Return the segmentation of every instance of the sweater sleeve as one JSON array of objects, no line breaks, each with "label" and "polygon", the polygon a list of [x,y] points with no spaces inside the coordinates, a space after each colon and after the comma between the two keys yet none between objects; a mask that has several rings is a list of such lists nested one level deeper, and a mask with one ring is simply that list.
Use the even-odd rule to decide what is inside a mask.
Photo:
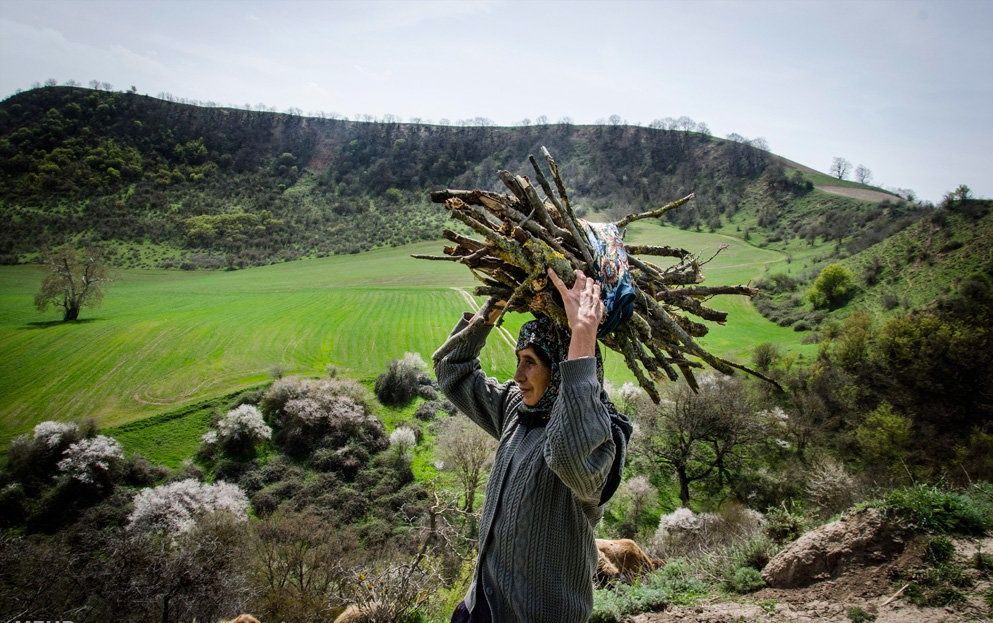
[{"label": "sweater sleeve", "polygon": [[[507,401],[516,387],[512,382],[500,384],[495,379],[486,377],[481,368],[478,356],[493,326],[484,323],[471,330],[446,357],[435,363],[435,373],[442,392],[456,407],[490,435],[499,440],[504,426]],[[457,333],[467,326],[472,314],[466,313],[451,333]]]},{"label": "sweater sleeve", "polygon": [[596,377],[596,362],[592,356],[560,362],[561,383],[559,396],[554,405],[546,429],[544,456],[547,465],[573,492],[582,501],[596,503],[614,459],[615,445],[611,434],[610,417],[606,407],[600,399],[600,384]]}]

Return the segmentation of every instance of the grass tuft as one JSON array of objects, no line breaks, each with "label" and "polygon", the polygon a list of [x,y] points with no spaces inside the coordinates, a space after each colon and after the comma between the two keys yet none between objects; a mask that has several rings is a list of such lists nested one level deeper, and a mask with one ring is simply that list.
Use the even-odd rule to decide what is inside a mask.
[{"label": "grass tuft", "polygon": [[993,498],[988,490],[975,486],[965,493],[961,493],[945,490],[933,485],[916,485],[893,490],[880,500],[869,502],[864,506],[876,507],[906,523],[910,527],[917,530],[939,534],[955,534],[978,535],[993,527]]}]

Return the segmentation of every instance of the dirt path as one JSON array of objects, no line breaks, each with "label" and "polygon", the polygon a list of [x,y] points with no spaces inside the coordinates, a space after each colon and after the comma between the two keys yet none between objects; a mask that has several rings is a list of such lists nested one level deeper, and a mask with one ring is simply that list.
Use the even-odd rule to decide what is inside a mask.
[{"label": "dirt path", "polygon": [[837,186],[816,186],[817,189],[828,193],[847,197],[862,201],[875,202],[880,202],[886,200],[893,202],[901,202],[905,200],[893,194],[875,190]]},{"label": "dirt path", "polygon": [[[917,607],[898,594],[899,582],[893,581],[897,571],[919,563],[922,547],[910,548],[897,558],[881,565],[854,569],[832,580],[821,581],[803,588],[789,589],[766,588],[733,601],[708,601],[689,606],[673,606],[662,612],[646,613],[629,618],[627,623],[729,623],[743,621],[767,623],[851,623],[850,609],[857,608],[875,617],[875,623],[961,623],[993,620],[982,596],[991,588],[990,579],[977,576],[974,586],[962,589],[967,601],[948,607]],[[989,552],[993,547],[993,537],[978,539],[955,539],[957,561],[968,567],[976,552]]]}]

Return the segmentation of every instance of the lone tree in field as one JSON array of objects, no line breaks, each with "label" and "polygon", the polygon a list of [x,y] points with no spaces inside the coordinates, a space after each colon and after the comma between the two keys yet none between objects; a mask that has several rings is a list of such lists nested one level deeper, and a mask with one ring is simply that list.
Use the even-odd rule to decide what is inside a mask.
[{"label": "lone tree in field", "polygon": [[823,269],[807,292],[807,297],[816,309],[834,309],[844,304],[855,288],[852,272],[840,263],[833,263]]},{"label": "lone tree in field", "polygon": [[77,320],[81,307],[98,305],[103,296],[103,284],[110,281],[109,275],[100,250],[92,247],[78,251],[70,245],[65,245],[50,252],[45,261],[49,269],[35,298],[35,306],[40,311],[45,311],[50,304],[60,306],[64,309],[63,321]]},{"label": "lone tree in field", "polygon": [[863,164],[859,164],[856,168],[854,172],[855,179],[860,183],[865,184],[869,184],[872,180],[872,173],[870,169]]},{"label": "lone tree in field", "polygon": [[840,180],[846,178],[851,168],[851,163],[844,158],[840,157],[835,157],[832,162],[830,170],[831,174]]}]

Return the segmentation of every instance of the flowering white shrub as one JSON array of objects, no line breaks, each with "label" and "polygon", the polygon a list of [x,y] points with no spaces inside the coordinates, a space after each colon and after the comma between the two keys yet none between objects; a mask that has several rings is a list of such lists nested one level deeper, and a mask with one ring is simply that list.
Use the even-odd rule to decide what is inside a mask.
[{"label": "flowering white shrub", "polygon": [[212,484],[200,483],[192,478],[142,490],[134,497],[134,509],[128,518],[127,530],[140,532],[163,531],[172,534],[179,534],[192,528],[198,519],[212,512],[223,511],[229,512],[241,520],[247,520],[247,498],[242,490],[236,485],[224,482],[219,482]]},{"label": "flowering white shrub", "polygon": [[35,440],[42,442],[49,448],[54,448],[61,444],[66,435],[75,436],[79,431],[78,425],[74,423],[68,422],[45,421],[36,425],[33,430],[33,436]]},{"label": "flowering white shrub", "polygon": [[204,433],[201,437],[202,443],[208,446],[213,446],[217,444],[219,440],[218,434],[216,430],[211,429]]},{"label": "flowering white shrub", "polygon": [[272,430],[265,422],[261,413],[258,408],[252,405],[244,404],[228,412],[217,424],[217,434],[219,439],[224,442],[236,442],[240,441],[255,442],[271,439]]},{"label": "flowering white shrub", "polygon": [[401,365],[410,369],[425,371],[427,370],[427,365],[421,354],[414,352],[405,352],[400,361]]},{"label": "flowering white shrub", "polygon": [[639,386],[632,382],[625,382],[618,391],[618,397],[623,401],[627,403],[631,403],[647,395]]},{"label": "flowering white shrub", "polygon": [[398,426],[390,436],[390,446],[396,448],[401,453],[405,453],[416,445],[416,432],[407,426]]},{"label": "flowering white shrub", "polygon": [[388,444],[382,422],[371,413],[368,390],[356,382],[345,379],[328,379],[312,380],[289,378],[277,381],[263,397],[259,405],[275,427],[274,438],[277,445],[285,452],[298,459],[308,456],[318,447],[335,449],[355,442],[371,454],[385,449]]},{"label": "flowering white shrub", "polygon": [[625,489],[630,495],[640,497],[646,497],[657,496],[657,490],[652,486],[647,477],[639,475],[631,478],[624,483]]},{"label": "flowering white shrub", "polygon": [[306,396],[313,381],[296,377],[287,377],[276,380],[266,392],[260,402],[260,406],[265,413],[271,417],[277,417],[288,401]]},{"label": "flowering white shrub", "polygon": [[100,435],[95,437],[81,440],[72,444],[64,453],[63,458],[58,464],[60,471],[79,481],[91,484],[96,483],[100,478],[109,474],[117,467],[124,457],[122,448],[116,440],[108,436]]},{"label": "flowering white shrub", "polygon": [[807,493],[813,502],[818,508],[822,517],[828,517],[846,509],[856,502],[861,496],[861,488],[855,478],[845,467],[842,463],[829,457],[823,457],[812,465],[807,475]]},{"label": "flowering white shrub", "polygon": [[764,515],[739,504],[728,504],[718,513],[696,513],[686,508],[681,508],[661,517],[658,528],[653,539],[651,548],[657,555],[672,556],[686,556],[726,545],[739,540],[746,540],[760,533],[766,522]]},{"label": "flowering white shrub", "polygon": [[714,513],[695,513],[689,509],[681,507],[672,512],[661,517],[658,528],[652,542],[652,548],[655,552],[664,554],[668,556],[679,556],[698,552],[706,548],[711,540],[712,533],[719,523],[719,518]]}]

